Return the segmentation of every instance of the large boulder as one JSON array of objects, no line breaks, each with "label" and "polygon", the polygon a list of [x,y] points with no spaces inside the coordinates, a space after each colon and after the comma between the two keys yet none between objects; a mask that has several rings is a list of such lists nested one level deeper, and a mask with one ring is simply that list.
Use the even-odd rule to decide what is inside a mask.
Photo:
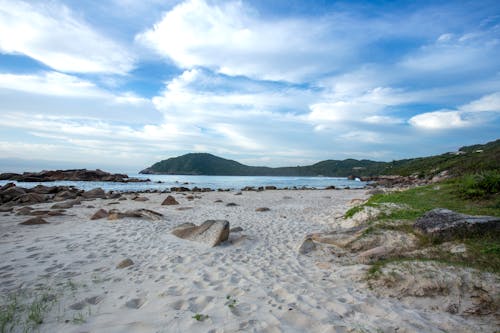
[{"label": "large boulder", "polygon": [[225,241],[229,238],[230,226],[228,220],[208,220],[198,226],[191,223],[186,223],[181,225],[177,227],[172,230],[172,234],[180,238],[198,242],[205,244],[212,247],[219,245],[221,242]]},{"label": "large boulder", "polygon": [[437,208],[426,213],[414,223],[414,228],[423,233],[432,237],[444,240],[448,240],[455,237],[459,237],[484,234],[490,232],[500,232],[500,217],[486,216],[476,216],[461,214],[447,209]]}]

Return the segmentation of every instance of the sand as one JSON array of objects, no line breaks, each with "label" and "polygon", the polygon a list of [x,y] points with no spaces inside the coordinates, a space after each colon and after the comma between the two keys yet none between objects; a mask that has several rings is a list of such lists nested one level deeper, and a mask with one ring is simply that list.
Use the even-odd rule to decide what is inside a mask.
[{"label": "sand", "polygon": [[[5,213],[0,215],[0,290],[5,304],[9,295],[16,294],[20,303],[31,304],[43,295],[47,304],[41,325],[35,328],[41,332],[368,332],[492,332],[495,328],[475,320],[433,310],[418,310],[393,298],[378,297],[369,289],[365,280],[367,265],[337,265],[327,258],[319,262],[311,257],[298,254],[297,249],[307,233],[329,231],[341,222],[341,216],[352,204],[368,197],[364,190],[325,190],[293,191],[278,190],[259,192],[243,192],[242,196],[231,192],[213,192],[197,194],[195,200],[188,200],[184,194],[173,194],[180,204],[172,206],[160,206],[167,194],[140,194],[150,199],[143,202],[100,199],[87,201],[66,211],[71,216],[47,217],[49,224],[29,226],[18,225],[29,217]],[[233,227],[241,227],[244,231],[231,233],[229,241],[215,248],[177,238],[168,232],[179,224],[189,222],[199,224],[208,219],[226,219]],[[146,208],[165,214],[160,221],[128,218],[113,221],[89,219],[99,208],[120,210]],[[19,319],[15,331],[22,331],[30,325],[30,319]],[[123,268],[115,267],[124,259],[132,259],[133,265]],[[49,208],[51,203],[31,206],[38,209]],[[258,207],[269,207],[270,211],[256,212]],[[238,206],[226,207],[231,201]]]}]

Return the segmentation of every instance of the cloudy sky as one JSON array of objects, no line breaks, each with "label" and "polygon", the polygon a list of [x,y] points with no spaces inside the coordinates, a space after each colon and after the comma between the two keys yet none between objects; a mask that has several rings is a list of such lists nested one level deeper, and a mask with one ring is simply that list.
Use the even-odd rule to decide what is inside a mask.
[{"label": "cloudy sky", "polygon": [[254,0],[250,1],[170,0],[146,0],[28,1],[0,0],[0,170],[78,167],[134,172],[159,160],[191,152],[208,152],[252,165],[303,165],[326,159],[364,158],[383,161],[442,153],[469,144],[482,143],[500,138],[500,3],[495,1],[334,1]]}]

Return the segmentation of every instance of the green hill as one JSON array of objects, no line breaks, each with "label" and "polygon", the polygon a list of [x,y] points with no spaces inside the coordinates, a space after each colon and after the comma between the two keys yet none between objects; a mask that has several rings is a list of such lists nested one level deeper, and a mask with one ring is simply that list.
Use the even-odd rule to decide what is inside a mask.
[{"label": "green hill", "polygon": [[206,153],[192,153],[168,159],[156,163],[139,173],[146,174],[168,174],[201,175],[267,176],[332,176],[345,177],[349,176],[366,177],[381,175],[418,175],[428,177],[445,170],[456,176],[490,170],[498,171],[500,167],[500,139],[486,144],[463,147],[456,152],[427,157],[400,160],[389,162],[380,162],[368,160],[357,160],[353,159],[339,160],[325,160],[309,166],[285,167],[276,168],[248,166],[235,161],[222,158]]}]

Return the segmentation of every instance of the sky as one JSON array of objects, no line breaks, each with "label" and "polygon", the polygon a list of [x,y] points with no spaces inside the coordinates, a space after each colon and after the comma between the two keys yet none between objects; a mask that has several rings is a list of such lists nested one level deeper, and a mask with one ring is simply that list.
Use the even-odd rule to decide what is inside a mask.
[{"label": "sky", "polygon": [[491,141],[500,138],[500,1],[340,1],[254,0],[250,1],[170,0],[146,0],[26,1],[0,0],[0,171],[40,170],[46,168],[99,168],[111,171],[136,172],[160,160],[192,152],[206,152],[251,165],[282,166],[308,165],[322,160],[351,158],[383,161],[432,155],[456,150],[461,146]]}]

